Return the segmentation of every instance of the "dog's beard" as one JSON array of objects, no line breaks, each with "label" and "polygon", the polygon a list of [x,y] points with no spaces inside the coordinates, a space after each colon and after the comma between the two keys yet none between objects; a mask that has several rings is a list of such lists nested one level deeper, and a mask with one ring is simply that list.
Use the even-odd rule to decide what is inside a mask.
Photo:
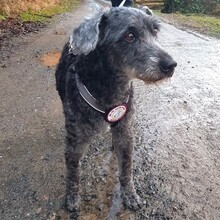
[{"label": "dog's beard", "polygon": [[170,78],[165,75],[160,73],[161,72],[154,71],[156,72],[151,71],[151,72],[140,74],[136,77],[139,79],[145,82],[145,84],[151,84],[159,81],[163,81],[169,79],[167,78]]}]

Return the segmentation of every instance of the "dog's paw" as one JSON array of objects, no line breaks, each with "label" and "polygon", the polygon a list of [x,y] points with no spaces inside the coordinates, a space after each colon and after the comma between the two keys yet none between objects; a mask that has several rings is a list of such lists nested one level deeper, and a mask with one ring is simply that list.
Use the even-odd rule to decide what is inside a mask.
[{"label": "dog's paw", "polygon": [[142,206],[142,202],[140,197],[139,196],[135,191],[134,188],[129,189],[125,188],[122,188],[121,191],[121,196],[123,200],[124,206],[129,209],[135,211],[139,210]]},{"label": "dog's paw", "polygon": [[71,214],[78,213],[79,210],[80,198],[78,195],[73,195],[75,196],[67,194],[66,196],[65,205],[66,210],[70,212]]}]

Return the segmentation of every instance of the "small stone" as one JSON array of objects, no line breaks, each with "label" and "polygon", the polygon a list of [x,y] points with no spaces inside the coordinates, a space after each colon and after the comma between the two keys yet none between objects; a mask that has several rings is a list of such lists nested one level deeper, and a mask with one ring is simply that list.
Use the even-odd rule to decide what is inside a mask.
[{"label": "small stone", "polygon": [[57,31],[56,29],[54,33],[57,35],[65,35],[66,34],[65,30],[61,29],[57,29]]},{"label": "small stone", "polygon": [[0,67],[5,68],[8,66],[5,64],[4,64]]},{"label": "small stone", "polygon": [[84,197],[83,195],[83,200],[85,201],[89,201],[93,198],[89,195],[85,195]]},{"label": "small stone", "polygon": [[39,208],[36,210],[36,214],[40,214],[42,210],[41,206],[40,208]]},{"label": "small stone", "polygon": [[104,206],[105,205],[101,204],[98,206],[98,210],[101,211],[103,210]]},{"label": "small stone", "polygon": [[174,206],[172,207],[174,211],[177,211],[177,207]]}]

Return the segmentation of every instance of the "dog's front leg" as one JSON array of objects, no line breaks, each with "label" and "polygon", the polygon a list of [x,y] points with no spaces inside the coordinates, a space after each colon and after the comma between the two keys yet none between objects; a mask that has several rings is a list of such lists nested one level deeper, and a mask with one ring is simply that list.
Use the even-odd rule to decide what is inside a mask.
[{"label": "dog's front leg", "polygon": [[88,145],[88,143],[84,141],[80,141],[74,138],[73,135],[69,135],[67,131],[65,157],[67,169],[66,186],[66,209],[74,216],[73,219],[77,219],[79,207],[80,198],[79,195],[80,175],[80,161],[83,157]]},{"label": "dog's front leg", "polygon": [[[121,195],[125,206],[130,209],[132,210],[136,210],[140,209],[141,205],[141,201],[139,196],[136,193],[133,182],[133,163],[132,159],[134,142],[132,128],[126,120],[129,120],[125,118],[123,118],[117,125],[112,128],[112,143],[118,159],[119,169],[119,178],[121,186]],[[128,115],[124,116],[128,118]]]}]

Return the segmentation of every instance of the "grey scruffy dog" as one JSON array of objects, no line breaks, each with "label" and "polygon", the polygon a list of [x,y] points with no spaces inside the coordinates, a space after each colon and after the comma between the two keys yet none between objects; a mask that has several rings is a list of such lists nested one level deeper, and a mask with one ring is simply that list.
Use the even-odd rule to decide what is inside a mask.
[{"label": "grey scruffy dog", "polygon": [[80,177],[80,161],[83,157],[90,142],[96,133],[100,133],[111,126],[113,148],[117,155],[119,168],[119,178],[121,186],[121,194],[125,206],[130,209],[135,210],[139,209],[141,204],[139,196],[136,194],[132,178],[132,155],[134,143],[132,128],[132,116],[134,112],[133,103],[133,91],[131,81],[135,78],[141,79],[145,82],[154,82],[169,77],[171,77],[177,64],[165,51],[160,48],[156,42],[157,34],[159,30],[159,23],[156,17],[148,15],[140,10],[132,8],[121,7],[119,8],[113,8],[104,12],[100,12],[92,18],[84,21],[74,31],[69,41],[65,46],[56,71],[56,86],[62,101],[65,116],[66,136],[66,141],[65,156],[67,169],[66,192],[66,208],[71,212],[77,211],[79,207],[79,194],[78,196]]}]

